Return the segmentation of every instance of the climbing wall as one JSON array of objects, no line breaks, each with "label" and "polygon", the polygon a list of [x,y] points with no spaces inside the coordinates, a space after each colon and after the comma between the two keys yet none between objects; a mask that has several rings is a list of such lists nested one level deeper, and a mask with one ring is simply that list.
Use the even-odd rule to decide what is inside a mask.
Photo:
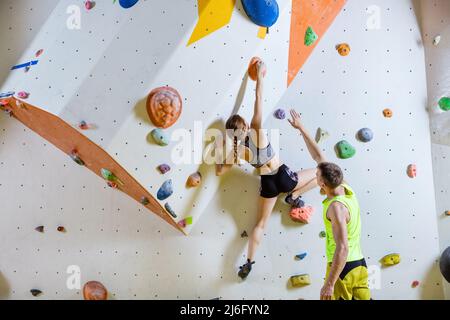
[{"label": "climbing wall", "polygon": [[[172,164],[172,172],[166,177],[159,175],[154,167],[169,158],[160,147],[147,142],[152,127],[145,114],[145,98],[153,88],[164,85],[174,86],[183,97],[184,111],[176,127],[195,131],[194,121],[201,120],[204,127],[219,125],[236,108],[247,117],[252,111],[254,83],[245,79],[246,66],[253,55],[260,55],[269,67],[265,88],[266,127],[280,130],[279,142],[282,158],[295,169],[313,166],[300,139],[286,123],[272,118],[273,109],[294,107],[301,111],[306,125],[314,132],[320,126],[328,130],[332,136],[322,145],[329,158],[337,162],[332,146],[344,137],[358,149],[355,158],[339,162],[346,170],[347,178],[360,196],[364,225],[363,246],[369,264],[375,268],[383,255],[394,252],[402,254],[402,264],[374,272],[380,286],[373,293],[376,299],[410,298],[443,298],[441,280],[435,264],[439,253],[436,221],[430,213],[435,210],[428,123],[423,104],[426,97],[424,57],[414,5],[409,1],[349,1],[312,53],[287,90],[292,9],[290,1],[280,1],[281,19],[262,40],[260,29],[247,20],[239,2],[222,27],[188,45],[198,22],[199,12],[196,1],[144,1],[127,10],[99,0],[95,8],[86,13],[81,0],[81,30],[67,28],[67,20],[73,11],[70,1],[49,1],[47,6],[37,7],[34,1],[2,1],[2,39],[16,39],[2,47],[2,70],[32,58],[37,50],[44,49],[39,64],[26,74],[21,71],[8,74],[0,90],[30,90],[29,102],[59,116],[75,128],[82,119],[96,125],[96,129],[82,132],[91,140],[103,148],[154,195],[165,178],[172,177],[176,189],[171,204],[180,217],[193,214],[195,225],[188,239],[149,213],[146,209],[116,190],[110,189],[96,176],[76,164],[50,144],[7,115],[1,116],[0,198],[6,206],[1,218],[2,250],[0,254],[0,293],[2,298],[33,298],[28,291],[33,288],[42,290],[41,299],[79,299],[80,291],[66,288],[67,268],[74,265],[80,268],[82,282],[98,280],[104,283],[115,299],[202,299],[317,298],[325,269],[324,244],[318,235],[321,230],[319,194],[311,192],[304,199],[318,210],[311,224],[303,226],[292,223],[287,215],[288,208],[280,201],[273,215],[257,258],[256,268],[246,283],[237,282],[236,267],[242,263],[247,240],[240,237],[242,231],[250,231],[255,221],[258,180],[249,166],[237,168],[221,179],[215,178],[211,171],[196,164]],[[309,272],[313,282],[309,287],[294,290],[288,287],[289,276]],[[189,174],[200,169],[205,177],[201,189],[185,190],[184,183]],[[354,135],[361,127],[370,127],[375,133],[374,141],[366,145],[356,141]],[[343,41],[351,44],[352,52],[346,59],[338,55],[334,47]],[[374,2],[379,10],[380,29],[369,29]],[[420,175],[413,181],[406,176],[406,166],[414,162],[418,165]],[[381,112],[387,106],[395,112],[392,119],[384,119]],[[302,251],[309,254],[303,261],[295,261],[294,256]],[[23,27],[15,17],[20,14],[31,25]],[[34,227],[45,226],[44,234],[36,232]],[[418,288],[410,288],[413,280],[421,281]],[[66,233],[55,230],[64,225]],[[147,19],[150,11],[156,19]]]},{"label": "climbing wall", "polygon": [[[450,72],[450,3],[447,1],[425,1],[421,5],[423,35],[426,58],[428,93],[428,106],[431,116],[431,131],[434,177],[436,195],[437,217],[439,230],[440,246],[441,253],[450,245],[450,217],[446,216],[445,212],[448,211],[450,206],[448,181],[450,177],[450,169],[449,165],[450,153],[449,117],[450,115],[439,109],[438,102],[442,97],[450,96]],[[450,285],[445,280],[443,281],[447,299],[450,297]],[[436,45],[433,44],[434,39],[439,36],[441,37],[441,41]]]}]

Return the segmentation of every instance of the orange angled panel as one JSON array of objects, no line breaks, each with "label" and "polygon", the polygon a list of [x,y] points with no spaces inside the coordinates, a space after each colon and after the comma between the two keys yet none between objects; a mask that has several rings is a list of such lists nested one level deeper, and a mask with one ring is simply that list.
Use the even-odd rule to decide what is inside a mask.
[{"label": "orange angled panel", "polygon": [[[347,0],[293,0],[290,40],[288,75],[288,87],[292,82],[301,68],[307,60],[317,44],[340,12],[345,4]],[[313,45],[308,47],[304,43],[305,32],[310,25],[318,35],[320,39]]]}]

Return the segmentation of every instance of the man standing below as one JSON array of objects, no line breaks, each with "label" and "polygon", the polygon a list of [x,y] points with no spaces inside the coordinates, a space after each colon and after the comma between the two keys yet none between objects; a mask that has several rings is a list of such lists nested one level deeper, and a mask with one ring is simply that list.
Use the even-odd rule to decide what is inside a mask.
[{"label": "man standing below", "polygon": [[326,195],[326,199],[323,202],[323,218],[326,234],[326,246],[327,268],[325,284],[321,290],[320,297],[323,300],[370,300],[371,296],[368,284],[368,272],[366,263],[360,246],[361,224],[359,203],[352,188],[344,182],[342,170],[335,164],[327,162],[319,147],[306,130],[301,122],[299,114],[292,109],[290,122],[292,126],[300,131],[311,154],[318,163],[316,176],[318,185],[321,189],[321,194]]}]

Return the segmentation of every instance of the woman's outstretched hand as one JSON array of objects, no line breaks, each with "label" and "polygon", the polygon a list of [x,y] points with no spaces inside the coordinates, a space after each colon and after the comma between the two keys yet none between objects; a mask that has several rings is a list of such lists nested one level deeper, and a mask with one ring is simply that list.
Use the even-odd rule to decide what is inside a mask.
[{"label": "woman's outstretched hand", "polygon": [[263,61],[259,61],[257,64],[257,72],[258,80],[262,80],[263,79],[266,72],[266,66],[264,62]]},{"label": "woman's outstretched hand", "polygon": [[294,110],[292,109],[290,112],[292,119],[288,119],[289,123],[295,128],[297,129],[301,129],[302,127],[301,119],[299,114]]}]

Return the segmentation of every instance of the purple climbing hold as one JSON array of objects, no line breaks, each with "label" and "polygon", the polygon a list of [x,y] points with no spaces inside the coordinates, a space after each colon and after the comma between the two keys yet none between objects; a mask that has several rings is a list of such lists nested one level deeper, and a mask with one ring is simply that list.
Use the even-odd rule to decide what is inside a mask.
[{"label": "purple climbing hold", "polygon": [[158,170],[162,173],[160,174],[165,174],[171,170],[171,167],[169,165],[165,164],[162,164],[158,166]]},{"label": "purple climbing hold", "polygon": [[275,118],[279,119],[280,120],[284,120],[286,117],[286,112],[282,109],[277,109],[274,114]]},{"label": "purple climbing hold", "polygon": [[157,196],[158,200],[162,201],[170,197],[173,193],[173,189],[172,180],[167,180],[167,181],[163,183],[157,194]]}]

